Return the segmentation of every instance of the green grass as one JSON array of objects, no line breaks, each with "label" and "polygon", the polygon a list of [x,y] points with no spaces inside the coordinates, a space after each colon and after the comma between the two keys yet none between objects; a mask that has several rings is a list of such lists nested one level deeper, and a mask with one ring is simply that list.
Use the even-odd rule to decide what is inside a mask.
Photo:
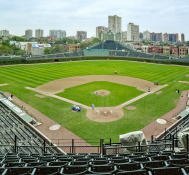
[{"label": "green grass", "polygon": [[[189,81],[189,77],[186,77],[186,74],[189,74],[189,67],[166,65],[150,64],[137,62],[121,61],[87,61],[83,62],[72,62],[48,64],[23,65],[0,67],[0,84],[7,83],[10,85],[0,87],[0,90],[13,94],[28,104],[32,106],[53,120],[60,124],[80,137],[84,139],[91,138],[112,138],[112,142],[119,142],[119,135],[129,132],[139,130],[171,110],[176,106],[179,96],[175,93],[175,89],[180,89],[180,93],[184,90],[189,90],[189,84],[178,83],[179,80],[184,81]],[[105,123],[101,123],[92,121],[87,118],[85,109],[78,113],[71,112],[71,104],[51,97],[40,98],[35,96],[36,93],[24,88],[29,86],[34,88],[54,80],[69,77],[91,75],[111,75],[118,76],[112,73],[117,70],[119,76],[126,76],[139,78],[153,82],[158,80],[161,85],[168,84],[169,86],[162,89],[162,93],[158,95],[154,94],[149,95],[129,105],[137,106],[135,111],[127,110],[124,106],[123,110],[125,115],[121,119],[113,122]]]},{"label": "green grass", "polygon": [[[93,82],[65,89],[65,91],[56,95],[78,102],[85,105],[90,106],[93,104],[97,107],[104,107],[117,106],[144,93],[144,92],[138,90],[134,87],[124,85],[110,82],[98,81],[94,81],[96,82]],[[110,94],[104,96],[96,95],[94,92],[97,90],[105,90],[110,91]]]}]

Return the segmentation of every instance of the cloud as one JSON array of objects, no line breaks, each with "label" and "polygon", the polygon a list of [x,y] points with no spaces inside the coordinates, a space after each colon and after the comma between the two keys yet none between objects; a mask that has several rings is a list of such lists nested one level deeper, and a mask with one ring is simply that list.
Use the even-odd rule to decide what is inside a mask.
[{"label": "cloud", "polygon": [[95,1],[83,0],[38,0],[29,1],[23,0],[14,0],[8,1],[4,0],[0,0],[1,21],[0,29],[8,29],[11,34],[20,35],[24,35],[25,30],[29,28],[34,30],[39,28],[44,29],[45,35],[48,35],[50,29],[62,29],[67,31],[67,35],[75,35],[77,30],[83,30],[88,32],[88,36],[96,36],[96,26],[108,26],[108,15],[117,15],[122,17],[122,30],[127,31],[127,23],[132,22],[139,25],[141,31],[148,30],[152,32],[157,32],[180,33],[185,33],[185,36],[189,36],[189,32],[186,25],[189,6],[189,2],[182,0],[178,1],[174,0],[161,0],[157,1],[147,0],[136,0],[132,1],[128,0],[93,0]]}]

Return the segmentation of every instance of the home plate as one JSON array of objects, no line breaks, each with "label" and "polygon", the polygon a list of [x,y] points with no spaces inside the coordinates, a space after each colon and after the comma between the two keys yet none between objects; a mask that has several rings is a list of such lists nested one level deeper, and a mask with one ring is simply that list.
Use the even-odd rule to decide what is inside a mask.
[{"label": "home plate", "polygon": [[161,124],[166,124],[166,121],[163,119],[157,119],[156,121]]},{"label": "home plate", "polygon": [[58,125],[53,125],[48,129],[53,130],[57,130],[62,126]]}]

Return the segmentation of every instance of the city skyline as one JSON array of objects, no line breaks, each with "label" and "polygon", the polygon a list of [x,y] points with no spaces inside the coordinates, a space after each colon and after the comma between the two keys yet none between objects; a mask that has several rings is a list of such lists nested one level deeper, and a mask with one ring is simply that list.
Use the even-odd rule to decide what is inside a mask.
[{"label": "city skyline", "polygon": [[133,2],[126,0],[110,1],[105,0],[101,1],[97,0],[93,2],[85,0],[81,1],[77,0],[71,0],[68,2],[63,0],[47,1],[42,0],[38,1],[27,2],[22,0],[18,1],[12,0],[10,3],[4,0],[0,0],[1,19],[0,24],[0,30],[9,30],[11,34],[21,36],[25,34],[25,30],[30,29],[34,31],[39,28],[44,30],[44,36],[48,36],[49,30],[54,29],[59,29],[67,31],[67,36],[75,36],[77,31],[87,31],[88,37],[96,36],[96,26],[108,26],[108,21],[107,19],[109,15],[117,15],[122,17],[122,30],[127,32],[127,24],[130,22],[134,23],[140,26],[140,33],[147,30],[151,32],[164,33],[178,33],[180,37],[183,32],[185,35],[185,41],[189,40],[189,32],[186,25],[187,17],[187,11],[189,6],[189,2],[183,0],[179,1],[175,1],[168,0],[165,2],[162,0],[153,3],[149,0],[139,1],[141,0],[136,0]]}]

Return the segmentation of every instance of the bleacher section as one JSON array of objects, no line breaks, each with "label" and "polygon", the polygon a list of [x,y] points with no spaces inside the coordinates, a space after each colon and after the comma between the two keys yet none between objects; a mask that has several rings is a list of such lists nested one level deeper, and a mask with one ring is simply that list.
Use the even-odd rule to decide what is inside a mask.
[{"label": "bleacher section", "polygon": [[90,49],[103,49],[103,43],[100,43],[94,46],[90,47]]},{"label": "bleacher section", "polygon": [[[42,139],[24,123],[23,122],[19,116],[11,110],[0,101],[0,146],[0,154],[2,154],[11,153],[15,151],[15,135],[17,139],[18,149],[18,153],[22,153],[31,154],[37,153],[38,154],[43,152],[44,150],[42,149],[44,146],[44,140]],[[55,151],[51,148],[47,148],[46,151],[49,153],[54,153]],[[45,143],[46,146],[50,146],[49,145]],[[10,145],[8,146],[1,146],[3,145]]]},{"label": "bleacher section", "polygon": [[173,136],[175,137],[173,138],[177,138],[177,137],[179,133],[179,132],[183,132],[181,131],[189,127],[189,117],[186,118],[178,125],[171,130],[172,131],[167,130],[167,132],[165,136],[163,137],[167,139]]},{"label": "bleacher section", "polygon": [[85,56],[109,56],[109,50],[107,49],[84,49],[83,51]]},{"label": "bleacher section", "polygon": [[0,158],[1,164],[0,173],[6,175],[13,174],[17,175],[18,174],[48,175],[75,174],[111,174],[118,175],[120,174],[137,175],[185,175],[189,173],[189,169],[188,152],[178,153],[173,152],[175,151],[163,151],[161,152],[138,153],[128,154],[121,154],[103,155],[93,153],[89,154],[82,153],[82,154],[43,154],[19,154],[9,153],[1,156]]},{"label": "bleacher section", "polygon": [[109,56],[116,56],[117,51],[109,51]]},{"label": "bleacher section", "polygon": [[79,56],[84,56],[84,52],[82,51],[77,51]]},{"label": "bleacher section", "polygon": [[90,47],[90,49],[108,49],[112,51],[113,50],[124,50],[132,52],[133,50],[130,48],[121,44],[122,43],[117,43],[113,41],[112,42],[108,42],[100,43],[97,45]]},{"label": "bleacher section", "polygon": [[151,59],[155,56],[153,54],[143,53],[141,53],[140,57],[143,58],[147,58]]},{"label": "bleacher section", "polygon": [[106,43],[105,41],[103,49],[116,50],[117,50],[117,44],[115,43]]},{"label": "bleacher section", "polygon": [[120,56],[127,57],[130,52],[122,51],[117,51],[117,52],[116,56]]},{"label": "bleacher section", "polygon": [[142,53],[138,52],[130,52],[128,56],[128,57],[132,57],[136,58],[140,56],[139,55]]},{"label": "bleacher section", "polygon": [[161,55],[155,55],[155,59],[169,59],[169,56]]}]

